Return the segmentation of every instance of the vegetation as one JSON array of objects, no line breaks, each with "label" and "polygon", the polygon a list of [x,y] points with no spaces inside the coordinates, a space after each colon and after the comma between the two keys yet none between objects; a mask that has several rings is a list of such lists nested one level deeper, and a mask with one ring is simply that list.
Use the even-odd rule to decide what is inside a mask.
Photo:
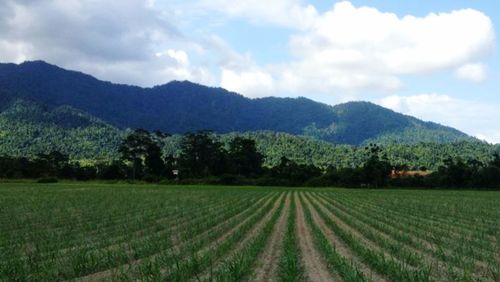
[{"label": "vegetation", "polygon": [[[82,164],[117,161],[120,157],[119,148],[122,141],[131,131],[118,129],[105,122],[77,109],[67,106],[51,107],[9,96],[6,92],[0,92],[0,154],[12,157],[24,157],[32,159],[41,153],[57,151]],[[367,159],[363,148],[372,143],[367,143],[357,146],[338,144],[318,140],[307,136],[267,131],[252,131],[254,132],[218,134],[212,135],[227,149],[233,139],[237,136],[255,141],[258,152],[262,154],[264,159],[264,166],[273,167],[280,163],[282,156],[299,164],[312,165],[325,169],[330,166],[338,168],[353,168],[361,166]],[[490,162],[494,153],[500,153],[500,145],[493,145],[476,141],[464,141],[449,143],[418,143],[398,142],[392,138],[390,141],[378,138],[372,142],[381,146],[390,163],[396,166],[405,166],[413,171],[424,167],[434,172],[449,158],[462,160],[467,162],[476,160],[484,164]],[[182,135],[166,135],[161,138],[160,146],[163,154],[178,157],[181,152]],[[394,133],[393,136],[404,136]]]},{"label": "vegetation", "polygon": [[[1,178],[40,178],[40,182],[56,178],[85,180],[94,179],[117,179],[203,183],[276,185],[361,186],[377,187],[386,186],[463,187],[498,187],[498,165],[494,155],[500,154],[500,146],[480,142],[453,129],[415,119],[369,103],[361,102],[343,104],[332,107],[301,98],[297,99],[266,98],[253,100],[216,88],[209,88],[187,82],[175,82],[150,89],[105,83],[80,73],[70,72],[42,62],[31,62],[18,65],[0,64],[0,148]],[[168,129],[175,133],[198,128],[213,128],[217,133],[162,134],[158,131],[132,130],[122,129],[126,126],[143,125],[151,129]],[[391,169],[398,171],[428,171],[433,173],[428,177],[408,177],[389,179]],[[222,132],[267,129],[280,131],[258,131],[219,134]],[[377,144],[375,153],[365,150],[371,144]],[[192,110],[187,111],[184,106],[190,106]]]},{"label": "vegetation", "polygon": [[0,154],[21,157],[32,157],[40,153],[45,153],[53,151],[58,151],[70,156],[71,159],[88,160],[111,160],[116,157],[118,147],[125,133],[101,121],[71,107],[63,106],[52,109],[34,103],[21,100],[16,100],[6,106],[0,114]]},{"label": "vegetation", "polygon": [[[220,88],[212,88],[188,82],[174,82],[151,88],[144,88],[108,83],[78,72],[68,71],[41,61],[18,64],[0,64],[0,87],[10,99],[19,99],[36,103],[52,109],[62,106],[68,106],[97,118],[119,129],[136,128],[182,134],[191,131],[210,129],[218,133],[241,132],[263,130],[305,135],[337,144],[358,145],[375,141],[384,142],[413,144],[423,142],[446,143],[462,141],[478,141],[457,130],[406,116],[367,102],[354,102],[331,106],[315,102],[305,98],[275,98],[249,99]],[[0,103],[7,103],[8,98],[0,99]]]},{"label": "vegetation", "polygon": [[291,208],[290,206],[287,222],[286,232],[283,239],[283,253],[280,258],[279,265],[279,274],[278,274],[280,281],[304,281],[304,270],[302,265],[300,261],[300,251],[298,247],[298,240],[296,232],[296,212],[295,201],[292,201]]},{"label": "vegetation", "polygon": [[[0,115],[0,155],[32,158],[41,153],[57,151],[69,156],[72,161],[78,161],[82,163],[117,160],[120,154],[118,150],[121,142],[130,132],[119,130],[97,119],[69,107],[56,108],[51,110],[34,103],[19,100],[7,106]],[[360,166],[366,161],[363,146],[340,145],[318,140],[308,137],[268,131],[257,131],[257,132],[218,134],[213,135],[228,149],[230,142],[237,136],[255,141],[257,149],[264,157],[264,166],[269,167],[277,165],[283,157],[302,164],[314,165],[323,168],[334,166],[338,168],[350,168]],[[500,153],[500,147],[480,142],[463,141],[458,143],[420,143],[411,145],[407,144],[380,144],[391,163],[398,166],[406,165],[410,170],[425,167],[430,170],[437,170],[447,158],[460,159],[464,161],[477,160],[483,163],[489,162],[495,152]],[[161,144],[163,154],[175,156],[180,155],[182,135],[163,136]]]},{"label": "vegetation", "polygon": [[[273,266],[256,281],[303,281],[320,274],[329,281],[340,278],[347,281],[478,281],[497,281],[500,274],[498,261],[500,228],[499,192],[386,190],[309,189],[203,186],[176,186],[116,184],[112,185],[85,183],[48,184],[4,183],[0,186],[0,281],[108,280],[227,281],[252,280],[261,269],[261,262]],[[284,232],[273,241],[269,240],[274,231]],[[267,251],[276,248],[279,252],[268,257]]]},{"label": "vegetation", "polygon": [[149,182],[232,184],[251,184],[269,186],[275,185],[290,186],[323,186],[368,187],[378,188],[387,186],[406,187],[500,188],[500,154],[493,154],[492,159],[486,162],[448,158],[434,171],[428,173],[425,167],[413,174],[407,175],[408,166],[392,164],[382,147],[372,144],[364,148],[360,160],[364,160],[360,165],[346,168],[338,167],[333,164],[326,164],[321,167],[310,164],[299,163],[283,156],[276,165],[269,167],[264,165],[264,156],[258,151],[255,140],[236,136],[224,143],[214,134],[206,131],[186,134],[179,140],[180,154],[169,154],[161,149],[168,136],[158,132],[151,133],[144,130],[135,130],[124,138],[118,150],[121,156],[118,160],[107,162],[98,162],[84,165],[69,160],[68,156],[56,151],[48,154],[39,154],[33,159],[9,157],[0,157],[0,178],[58,178],[84,180],[96,179],[131,180],[141,180]]},{"label": "vegetation", "polygon": [[[484,164],[491,161],[495,153],[500,153],[500,145],[492,145],[482,142],[470,142],[466,141],[440,144],[434,143],[402,144],[388,144],[370,143],[360,146],[334,144],[304,136],[298,136],[268,131],[259,131],[245,133],[213,134],[227,148],[230,141],[237,136],[255,141],[257,149],[264,157],[264,166],[269,167],[277,165],[283,157],[301,164],[314,165],[321,168],[332,166],[339,168],[353,168],[361,165],[366,161],[367,155],[364,147],[375,144],[382,148],[389,162],[396,166],[404,166],[412,170],[418,170],[423,167],[433,171],[443,165],[448,158],[459,159],[466,161],[477,160]],[[165,140],[163,149],[165,154],[180,155],[180,144],[183,135],[173,135]]]},{"label": "vegetation", "polygon": [[[493,191],[463,191],[459,189],[500,190],[500,145],[487,144],[454,129],[400,114],[367,102],[354,102],[330,106],[302,98],[273,98],[249,99],[219,88],[210,88],[188,82],[173,82],[149,89],[103,82],[84,74],[68,71],[39,61],[20,64],[0,64],[0,179],[35,179],[4,182],[0,186],[0,281],[120,280],[131,281],[385,281],[500,281],[500,193]],[[429,188],[425,190],[383,190],[389,187]],[[90,180],[108,181],[115,184],[96,184]],[[343,187],[359,189],[323,188]]]}]

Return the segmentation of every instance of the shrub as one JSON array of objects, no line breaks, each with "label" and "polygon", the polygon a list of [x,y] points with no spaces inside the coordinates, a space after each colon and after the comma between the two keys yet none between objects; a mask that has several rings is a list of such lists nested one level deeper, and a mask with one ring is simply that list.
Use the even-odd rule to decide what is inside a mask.
[{"label": "shrub", "polygon": [[37,180],[37,183],[57,183],[58,181],[58,179],[56,178],[45,177],[47,178],[42,178]]}]

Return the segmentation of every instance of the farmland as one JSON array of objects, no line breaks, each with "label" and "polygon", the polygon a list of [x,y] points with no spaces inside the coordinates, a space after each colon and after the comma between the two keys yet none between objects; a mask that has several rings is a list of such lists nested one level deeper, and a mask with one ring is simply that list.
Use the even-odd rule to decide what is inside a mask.
[{"label": "farmland", "polygon": [[72,183],[48,184],[0,183],[0,281],[113,280],[216,281],[440,281],[500,281],[500,192],[400,190],[322,189],[195,186],[179,186]]}]

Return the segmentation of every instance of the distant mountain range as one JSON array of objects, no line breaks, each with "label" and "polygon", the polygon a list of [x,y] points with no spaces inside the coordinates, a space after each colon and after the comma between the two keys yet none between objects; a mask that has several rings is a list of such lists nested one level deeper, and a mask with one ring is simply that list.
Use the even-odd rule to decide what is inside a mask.
[{"label": "distant mountain range", "polygon": [[[105,132],[110,132],[108,136],[118,136],[125,128],[140,128],[176,133],[208,129],[220,133],[258,131],[263,130],[308,136],[337,144],[359,145],[371,142],[384,143],[416,144],[422,142],[445,143],[477,140],[455,129],[430,122],[425,122],[410,116],[404,115],[368,102],[352,102],[331,106],[303,98],[267,98],[253,99],[219,88],[212,88],[185,81],[176,81],[151,88],[144,88],[101,81],[89,75],[60,68],[42,61],[35,61],[19,64],[0,64],[0,136],[11,139],[13,145],[17,142],[38,142],[35,140],[23,140],[23,136],[32,138],[35,131],[39,138],[48,138],[48,133],[64,130],[88,139],[105,138]],[[27,130],[19,132],[22,127]]]}]

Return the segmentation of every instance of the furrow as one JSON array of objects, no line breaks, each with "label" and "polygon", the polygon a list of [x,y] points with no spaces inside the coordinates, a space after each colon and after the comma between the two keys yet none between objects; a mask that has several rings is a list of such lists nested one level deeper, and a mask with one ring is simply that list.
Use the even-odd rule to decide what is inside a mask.
[{"label": "furrow", "polygon": [[252,277],[251,281],[258,282],[267,282],[276,281],[278,278],[278,263],[282,252],[283,240],[286,230],[286,225],[289,213],[291,198],[289,193],[286,198],[285,206],[279,219],[273,231],[265,248],[265,252],[260,256],[255,267],[254,271],[255,275]]},{"label": "furrow", "polygon": [[301,203],[298,199],[298,195],[294,194],[294,200],[296,204],[296,211],[297,229],[296,229],[302,261],[308,281],[338,281],[342,280],[338,276],[334,276],[330,273],[326,264],[314,246],[314,240],[305,220],[303,207]]},{"label": "furrow", "polygon": [[331,229],[327,228],[326,224],[312,205],[308,197],[303,197],[308,209],[311,211],[312,220],[319,228],[328,240],[333,246],[334,249],[343,257],[350,261],[352,265],[364,275],[374,281],[378,282],[382,282],[387,281],[387,278],[383,275],[375,271],[368,265],[345,244],[342,239],[337,236]]}]

